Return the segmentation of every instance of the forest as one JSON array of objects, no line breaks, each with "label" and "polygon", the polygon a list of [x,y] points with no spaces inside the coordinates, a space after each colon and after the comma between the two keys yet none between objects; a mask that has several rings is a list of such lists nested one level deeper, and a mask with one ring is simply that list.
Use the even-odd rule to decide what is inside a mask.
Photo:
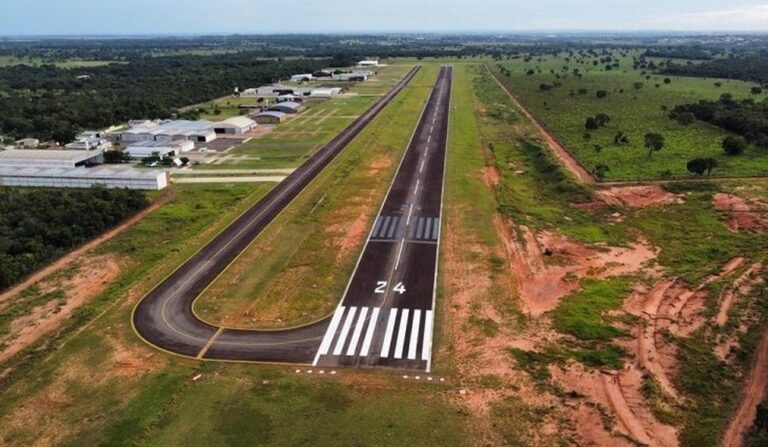
[{"label": "forest", "polygon": [[664,74],[689,76],[719,78],[734,79],[754,82],[768,84],[768,52],[761,50],[755,53],[714,59],[700,64],[669,64],[663,71]]},{"label": "forest", "polygon": [[747,142],[763,150],[768,150],[768,102],[757,102],[751,99],[738,101],[728,94],[724,94],[716,101],[707,101],[703,100],[697,103],[680,105],[676,106],[670,113],[670,117],[683,124],[690,123],[691,117],[711,124],[744,137]]},{"label": "forest", "polygon": [[68,251],[121,222],[148,205],[148,200],[141,191],[95,187],[90,189],[42,189],[0,188],[0,292]]}]

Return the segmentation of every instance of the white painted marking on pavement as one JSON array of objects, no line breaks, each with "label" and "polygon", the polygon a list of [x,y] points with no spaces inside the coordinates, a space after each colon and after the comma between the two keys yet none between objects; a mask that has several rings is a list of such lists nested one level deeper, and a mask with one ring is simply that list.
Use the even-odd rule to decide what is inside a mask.
[{"label": "white painted marking on pavement", "polygon": [[387,358],[389,353],[392,338],[392,334],[397,314],[397,308],[392,308],[390,311],[389,317],[386,328],[380,357]]},{"label": "white painted marking on pavement", "polygon": [[402,357],[408,320],[409,309],[402,309],[397,340],[393,357],[396,359],[401,359]]},{"label": "white painted marking on pavement", "polygon": [[416,355],[418,339],[420,320],[421,314],[421,310],[418,309],[414,311],[411,332],[409,342],[408,359],[412,360],[416,359]]},{"label": "white painted marking on pavement", "polygon": [[420,179],[417,179],[417,181],[414,191],[415,194],[418,190],[418,188],[420,183]]},{"label": "white painted marking on pavement", "polygon": [[431,357],[432,341],[433,319],[433,310],[426,310],[425,315],[425,328],[423,336],[423,341],[422,352],[421,359],[428,361]]},{"label": "white painted marking on pavement", "polygon": [[419,172],[422,173],[425,163],[425,160],[422,160],[422,161]]},{"label": "white painted marking on pavement", "polygon": [[401,260],[402,251],[404,246],[405,238],[403,238],[400,245],[396,261],[395,270],[397,270],[399,266],[400,258]]},{"label": "white painted marking on pavement", "polygon": [[363,342],[361,350],[359,356],[367,356],[369,352],[375,328],[377,324],[379,315],[380,309],[379,307],[375,307],[372,312]]},{"label": "white painted marking on pavement", "polygon": [[[409,210],[408,217],[407,215],[406,225],[409,225],[411,217],[413,210],[413,204],[411,204]],[[423,164],[422,162],[422,166],[423,168]]]},{"label": "white painted marking on pavement", "polygon": [[340,333],[339,338],[334,348],[333,354],[337,356],[341,354],[344,345],[350,328],[355,316],[357,308],[355,306],[351,306],[348,313],[343,325]]},{"label": "white painted marking on pavement", "polygon": [[329,326],[327,330],[318,352],[318,356],[327,354],[339,323],[343,314],[345,310],[345,306],[339,306],[336,310],[333,316]]},{"label": "white painted marking on pavement", "polygon": [[350,356],[354,355],[356,350],[357,346],[368,311],[368,307],[362,307],[350,341],[350,344],[345,355]]}]

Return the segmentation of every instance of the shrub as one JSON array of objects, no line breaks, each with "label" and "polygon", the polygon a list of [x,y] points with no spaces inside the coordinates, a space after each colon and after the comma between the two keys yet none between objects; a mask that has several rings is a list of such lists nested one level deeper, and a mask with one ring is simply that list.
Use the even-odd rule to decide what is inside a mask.
[{"label": "shrub", "polygon": [[723,149],[726,154],[732,156],[736,156],[742,154],[745,150],[747,146],[747,142],[743,137],[735,136],[728,136],[723,139],[721,145]]}]

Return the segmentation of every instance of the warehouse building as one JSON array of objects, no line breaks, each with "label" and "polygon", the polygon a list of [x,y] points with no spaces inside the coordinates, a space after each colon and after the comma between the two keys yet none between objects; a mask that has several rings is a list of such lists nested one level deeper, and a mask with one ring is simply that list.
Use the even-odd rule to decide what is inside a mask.
[{"label": "warehouse building", "polygon": [[43,167],[69,167],[84,166],[103,163],[103,155],[101,150],[79,151],[57,150],[15,149],[0,151],[0,167],[26,167],[30,166]]},{"label": "warehouse building", "polygon": [[329,98],[340,95],[342,92],[342,88],[338,87],[328,87],[324,88],[317,88],[312,90],[310,94],[311,97]]},{"label": "warehouse building", "polygon": [[148,170],[141,170],[128,167],[99,167],[95,168],[77,167],[47,167],[32,166],[28,167],[0,167],[0,186],[88,188],[98,184],[108,188],[124,188],[146,190],[160,190],[168,186],[168,171]]},{"label": "warehouse building", "polygon": [[357,63],[358,68],[359,67],[375,67],[379,66],[379,61],[377,60],[362,60]]},{"label": "warehouse building", "polygon": [[162,141],[187,140],[195,142],[209,142],[215,139],[216,135],[213,127],[212,122],[204,120],[193,121],[185,120],[174,120],[172,121],[163,121],[157,122],[153,121],[133,122],[130,128],[119,133],[119,142],[126,143],[152,141]]},{"label": "warehouse building", "polygon": [[303,108],[303,104],[297,102],[289,101],[285,101],[273,105],[268,108],[267,111],[274,112],[281,112],[287,114],[295,114],[300,112]]},{"label": "warehouse building", "polygon": [[194,148],[194,142],[187,140],[175,140],[171,141],[150,141],[134,143],[126,147],[124,151],[131,159],[138,160],[151,156],[155,154],[161,157],[169,156],[173,157],[177,156]]},{"label": "warehouse building", "polygon": [[256,127],[257,123],[248,117],[240,116],[232,117],[219,122],[214,123],[213,127],[216,134],[226,134],[239,135],[247,132]]},{"label": "warehouse building", "polygon": [[255,121],[260,124],[277,124],[281,123],[287,119],[288,115],[285,113],[277,111],[267,111],[251,116]]},{"label": "warehouse building", "polygon": [[290,79],[291,81],[296,82],[307,82],[313,79],[313,74],[309,73],[303,73],[305,74],[300,74],[292,75]]}]

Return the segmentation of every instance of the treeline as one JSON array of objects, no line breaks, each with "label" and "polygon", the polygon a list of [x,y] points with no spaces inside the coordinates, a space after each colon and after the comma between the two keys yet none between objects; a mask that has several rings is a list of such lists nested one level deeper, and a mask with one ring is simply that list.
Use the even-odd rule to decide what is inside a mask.
[{"label": "treeline", "polygon": [[666,74],[690,76],[703,77],[723,78],[750,81],[759,83],[768,84],[768,54],[764,50],[754,54],[716,59],[699,64],[669,64],[662,72]]},{"label": "treeline", "polygon": [[0,188],[0,291],[5,289],[79,245],[121,222],[149,204],[143,192],[124,189],[107,189],[98,187],[89,189],[26,189]]},{"label": "treeline", "polygon": [[752,99],[737,101],[729,94],[724,94],[716,101],[701,100],[697,103],[680,105],[676,106],[670,113],[670,117],[684,124],[690,123],[694,118],[714,125],[743,137],[749,143],[760,149],[768,149],[768,101],[756,102]]},{"label": "treeline", "polygon": [[102,128],[131,119],[170,118],[179,107],[205,101],[231,93],[235,87],[245,88],[277,80],[298,72],[314,71],[332,64],[332,59],[260,59],[249,53],[239,53],[210,56],[188,55],[137,59],[130,62],[83,69],[62,69],[50,64],[37,67],[22,65],[0,68],[0,133],[19,138],[30,136],[62,142],[70,142],[79,130],[87,128]]}]

